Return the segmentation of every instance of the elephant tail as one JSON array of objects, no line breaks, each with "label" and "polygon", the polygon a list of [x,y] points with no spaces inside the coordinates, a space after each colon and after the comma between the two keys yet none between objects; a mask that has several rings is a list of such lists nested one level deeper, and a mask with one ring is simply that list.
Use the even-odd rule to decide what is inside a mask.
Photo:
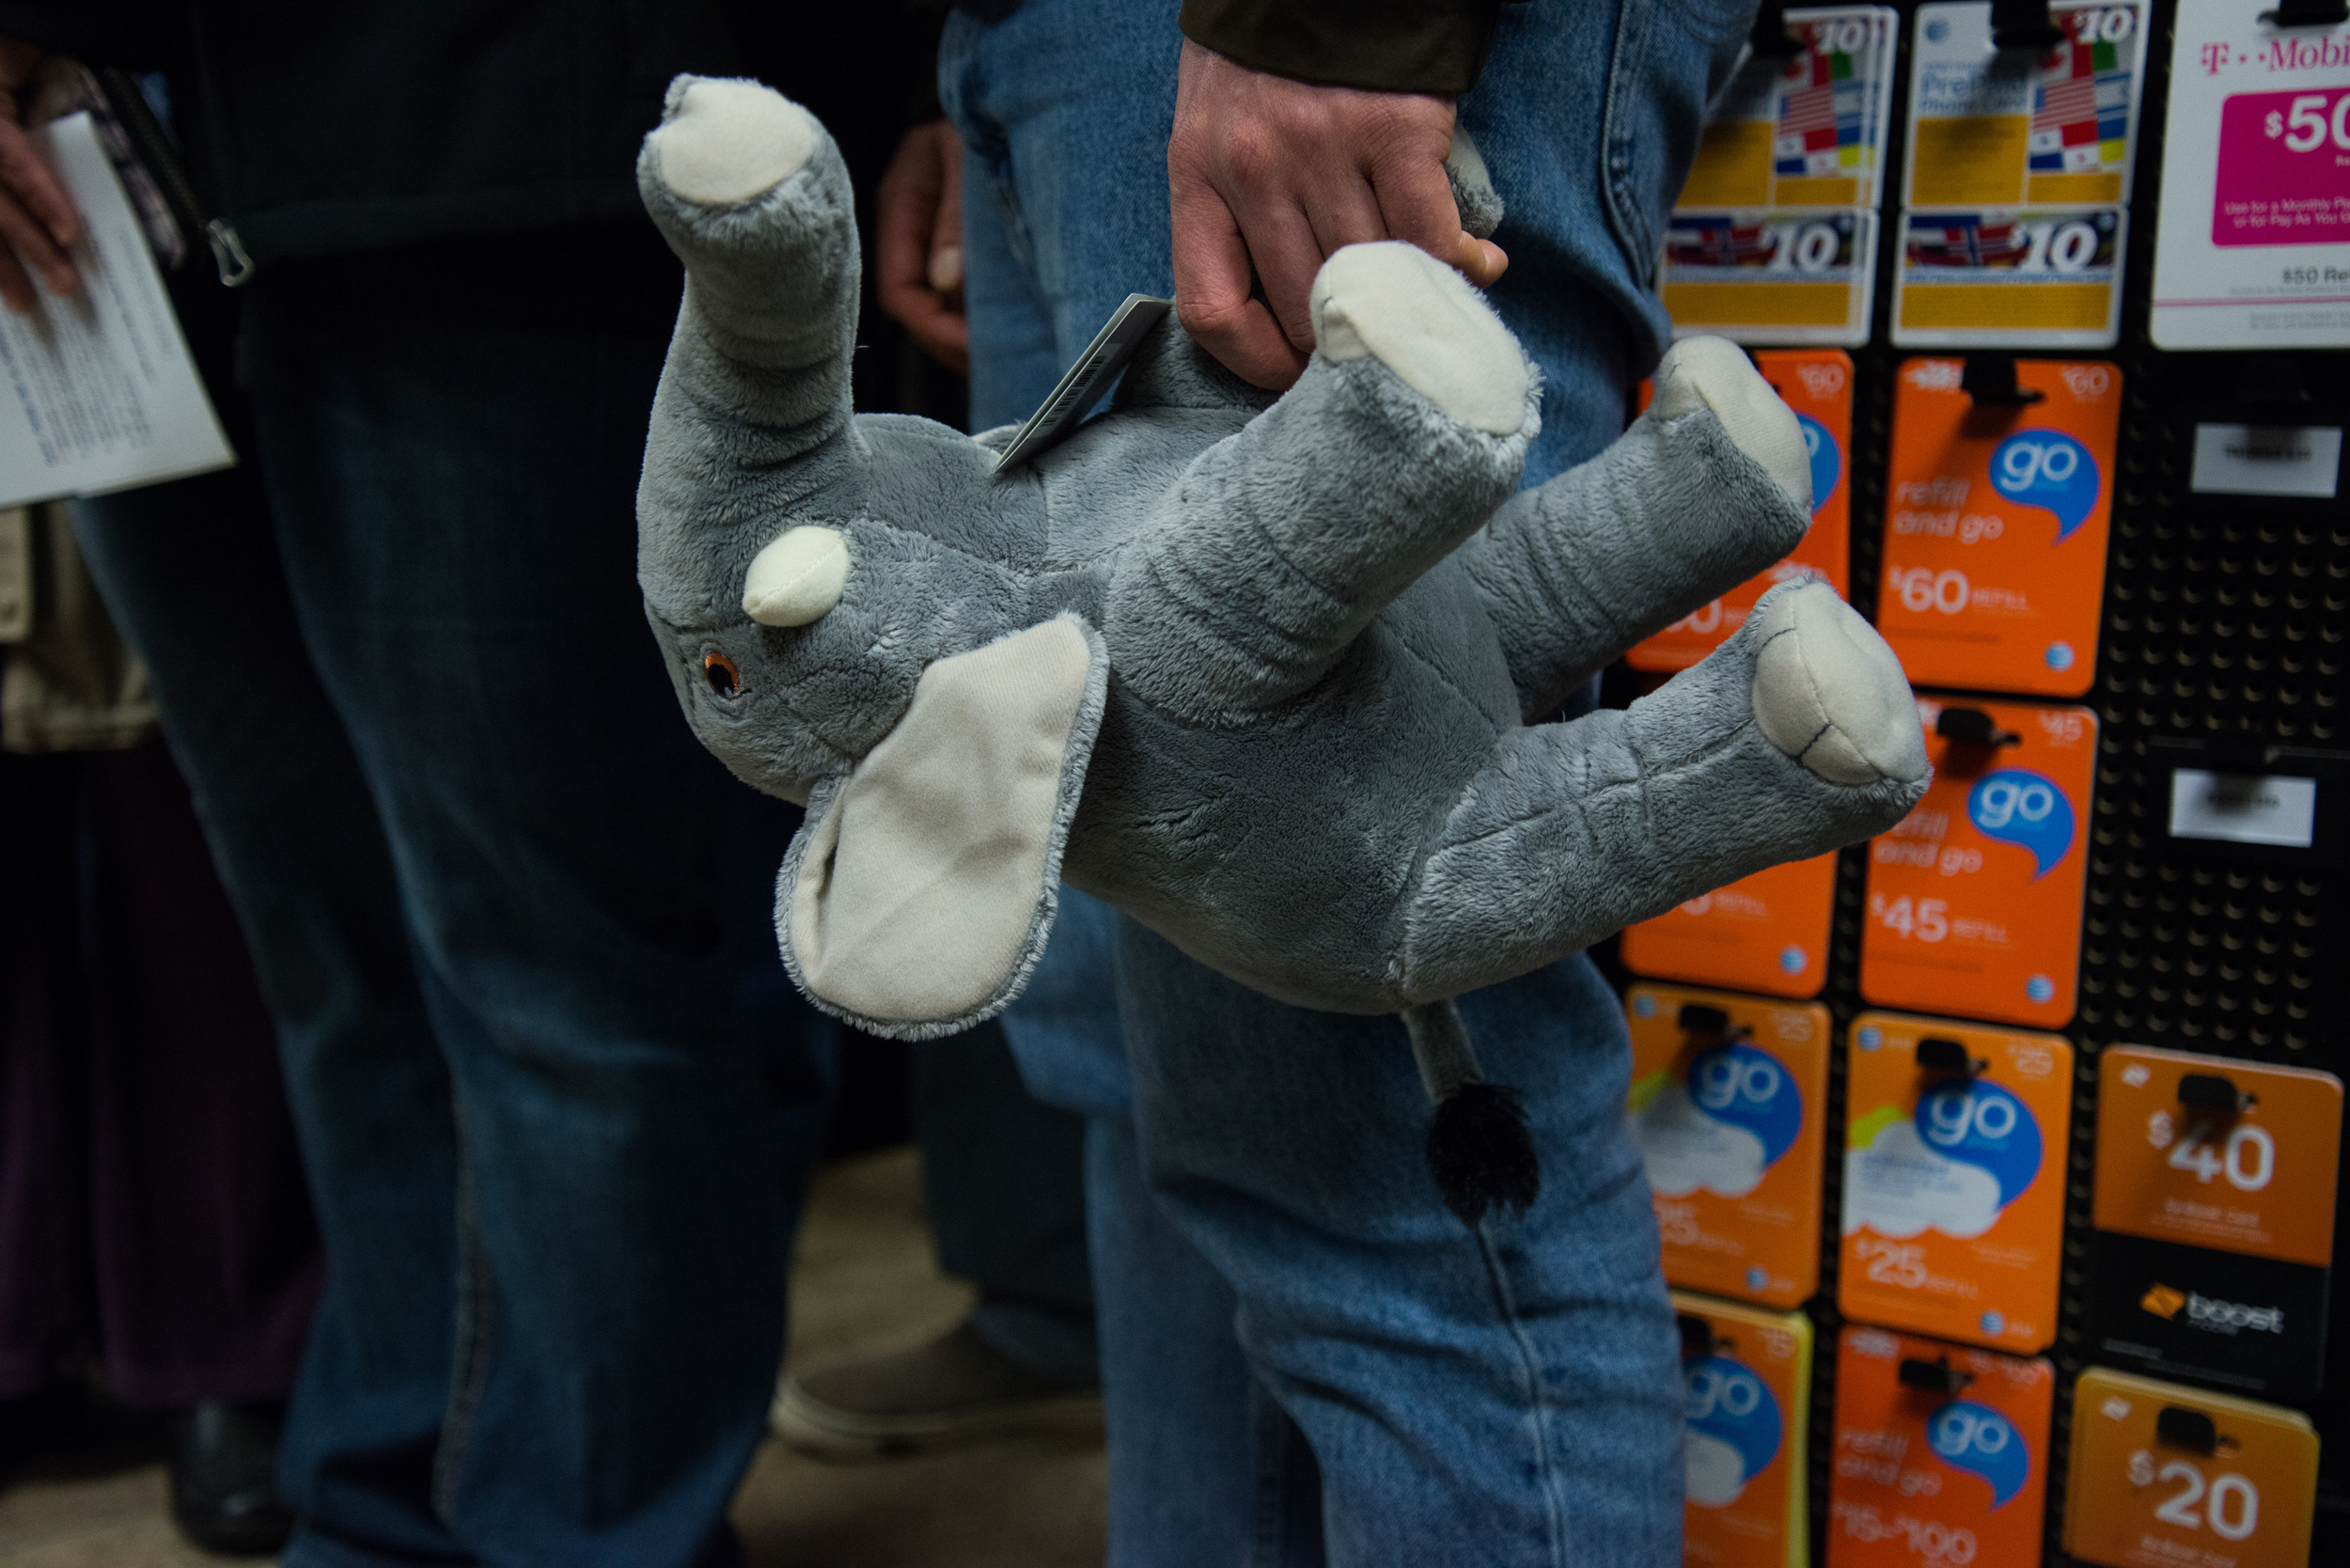
[{"label": "elephant tail", "polygon": [[1540,1165],[1521,1104],[1513,1091],[1486,1082],[1455,1002],[1448,998],[1409,1008],[1402,1014],[1424,1085],[1436,1108],[1425,1143],[1428,1164],[1448,1209],[1473,1230],[1492,1208],[1526,1211],[1540,1194]]}]

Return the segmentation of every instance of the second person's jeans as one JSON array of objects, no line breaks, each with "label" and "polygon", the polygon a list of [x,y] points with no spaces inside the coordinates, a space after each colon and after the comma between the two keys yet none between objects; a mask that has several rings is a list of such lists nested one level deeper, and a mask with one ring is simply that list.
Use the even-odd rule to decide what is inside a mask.
[{"label": "second person's jeans", "polygon": [[[1615,998],[1580,957],[1461,999],[1488,1074],[1523,1095],[1544,1167],[1536,1207],[1465,1231],[1441,1205],[1419,1152],[1431,1113],[1398,1020],[1314,1013],[1278,1004],[1223,979],[1095,902],[1070,894],[1031,994],[1004,1022],[1032,1090],[1091,1117],[1088,1189],[1111,1447],[1110,1562],[1136,1565],[1678,1564],[1681,1495],[1679,1360],[1644,1179],[1623,1117],[1629,1051]],[[1742,0],[1574,5],[1509,6],[1481,85],[1461,106],[1512,212],[1497,236],[1514,265],[1491,298],[1544,371],[1543,424],[1526,478],[1535,483],[1604,447],[1622,429],[1626,384],[1655,361],[1665,324],[1647,284],[1664,213],[1693,150],[1706,96],[1734,60],[1751,16]],[[956,15],[941,47],[941,97],[965,141],[964,228],[975,430],[1025,418],[1126,292],[1172,292],[1165,163],[1181,40],[1171,0],[1117,7],[1028,0],[999,24]],[[1116,944],[1117,1015],[1097,955]]]}]

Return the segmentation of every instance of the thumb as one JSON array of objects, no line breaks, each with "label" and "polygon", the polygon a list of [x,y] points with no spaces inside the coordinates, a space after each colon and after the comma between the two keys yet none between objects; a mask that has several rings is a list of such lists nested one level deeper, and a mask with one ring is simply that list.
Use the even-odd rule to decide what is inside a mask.
[{"label": "thumb", "polygon": [[950,293],[963,287],[964,269],[962,237],[962,189],[963,146],[951,124],[940,123],[936,139],[941,166],[940,195],[933,217],[927,274],[929,285],[939,293]]},{"label": "thumb", "polygon": [[1479,239],[1464,231],[1459,237],[1452,254],[1445,259],[1474,286],[1481,290],[1489,289],[1499,280],[1509,266],[1509,259],[1504,251],[1491,241]]}]

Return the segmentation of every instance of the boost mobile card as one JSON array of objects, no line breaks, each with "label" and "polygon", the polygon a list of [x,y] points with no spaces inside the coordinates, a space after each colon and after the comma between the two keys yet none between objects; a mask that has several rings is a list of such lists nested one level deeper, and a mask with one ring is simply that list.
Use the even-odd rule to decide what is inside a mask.
[{"label": "boost mobile card", "polygon": [[1954,208],[2126,203],[2144,66],[2145,9],[2138,2],[2049,7],[2049,18],[2066,38],[2045,52],[1993,47],[1990,0],[1960,0],[1919,7],[1914,43],[1904,206]]},{"label": "boost mobile card", "polygon": [[2092,1221],[2098,1230],[2324,1267],[2330,1265],[2343,1095],[2341,1080],[2327,1073],[2132,1045],[2108,1048],[2099,1061],[2098,1137]]},{"label": "boost mobile card", "polygon": [[[1850,540],[1850,454],[1853,402],[1852,363],[1844,352],[1830,350],[1763,350],[1752,357],[1766,381],[1797,416],[1810,458],[1812,501],[1810,527],[1785,559],[1635,647],[1624,655],[1633,667],[1645,671],[1676,671],[1697,664],[1741,627],[1756,601],[1775,583],[1806,571],[1827,577],[1841,595],[1848,595]],[[1644,411],[1653,394],[1653,383],[1641,383],[1638,406]]]},{"label": "boost mobile card", "polygon": [[1917,808],[1870,845],[1858,985],[1871,1003],[2058,1029],[2075,1011],[2097,731],[2096,716],[2088,709],[1921,697],[1918,704],[1935,776]]},{"label": "boost mobile card", "polygon": [[2080,1377],[2074,1389],[2063,1548],[2071,1558],[2105,1568],[2305,1568],[2309,1561],[2320,1443],[2307,1418],[2295,1412],[2093,1367]]},{"label": "boost mobile card", "polygon": [[1898,372],[1890,448],[1884,569],[1877,623],[1914,684],[2078,698],[2092,681],[2122,399],[2121,373],[2104,362],[2016,361],[2017,394],[2036,401],[1980,404],[1964,387],[1965,363],[1955,359],[1911,359]]},{"label": "boost mobile card", "polygon": [[1839,1309],[1852,1318],[2019,1352],[2039,1350],[2055,1340],[2073,1053],[2065,1039],[1882,1013],[1864,1013],[1854,1021],[1848,1060],[1842,1257],[1838,1290]]},{"label": "boost mobile card", "polygon": [[1800,1313],[1774,1313],[1675,1291],[1670,1297],[1682,1323],[1684,1403],[1684,1534],[1687,1560],[1728,1568],[1804,1568],[1809,1559],[1807,1460],[1813,1332],[1809,1319]]},{"label": "boost mobile card", "polygon": [[1817,1290],[1829,1022],[1825,1006],[1778,1003],[1724,993],[1639,984],[1626,995],[1634,1056],[1630,1107],[1659,1222],[1667,1278],[1672,1284],[1781,1306],[1796,1306]]},{"label": "boost mobile card", "polygon": [[2007,1567],[2039,1562],[2055,1375],[2046,1360],[1988,1354],[1855,1325],[1843,1328],[1839,1342],[1826,1560],[1830,1568]]},{"label": "boost mobile card", "polygon": [[2342,1098],[2340,1081],[2324,1073],[2134,1046],[2109,1048],[2102,1057],[2088,1319],[2099,1358],[2167,1376],[2186,1377],[2271,1399],[2314,1397],[2323,1378]]}]

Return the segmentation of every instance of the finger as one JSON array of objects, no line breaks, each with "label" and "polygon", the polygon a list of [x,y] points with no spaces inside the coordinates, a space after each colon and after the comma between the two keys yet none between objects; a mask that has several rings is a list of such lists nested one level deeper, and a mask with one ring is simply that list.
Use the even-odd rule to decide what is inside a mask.
[{"label": "finger", "polygon": [[1453,259],[1463,225],[1440,155],[1434,159],[1412,154],[1385,160],[1371,168],[1371,180],[1388,236],[1416,244],[1449,264]]},{"label": "finger", "polygon": [[922,306],[910,311],[901,323],[917,347],[957,373],[967,376],[969,372],[967,319],[949,306],[935,294],[924,294]]},{"label": "finger", "polygon": [[1316,267],[1331,254],[1347,244],[1380,241],[1390,238],[1376,196],[1367,180],[1352,169],[1343,171],[1326,186],[1319,186],[1301,193],[1303,206],[1319,253]]},{"label": "finger", "polygon": [[1190,336],[1229,368],[1251,384],[1272,390],[1285,390],[1302,373],[1307,356],[1296,350],[1263,306],[1250,298],[1250,257],[1231,215],[1220,197],[1202,183],[1178,177],[1171,183],[1172,256],[1179,320]]},{"label": "finger", "polygon": [[952,125],[940,121],[936,133],[941,172],[940,190],[933,221],[927,274],[932,288],[942,293],[952,293],[962,289],[964,274],[962,216],[963,146]]},{"label": "finger", "polygon": [[16,124],[0,121],[0,185],[14,193],[58,247],[70,246],[81,238],[83,227],[79,215],[52,171]]},{"label": "finger", "polygon": [[1277,197],[1271,202],[1253,201],[1234,212],[1240,234],[1272,317],[1290,344],[1300,354],[1309,353],[1314,343],[1309,299],[1313,279],[1324,259],[1306,212],[1291,198]]},{"label": "finger", "polygon": [[38,309],[38,296],[32,281],[11,253],[0,246],[0,301],[9,309],[20,314],[30,315]]},{"label": "finger", "polygon": [[12,250],[21,267],[39,275],[56,293],[70,293],[77,284],[71,263],[48,232],[5,185],[0,187],[0,249]]},{"label": "finger", "polygon": [[909,134],[886,169],[875,196],[875,254],[877,296],[886,313],[902,323],[935,305],[927,279],[932,217],[938,197],[938,176],[934,158],[919,144],[920,131]]},{"label": "finger", "polygon": [[1505,252],[1491,241],[1481,240],[1464,232],[1459,237],[1454,253],[1448,260],[1480,290],[1492,288],[1507,270],[1510,261]]}]

